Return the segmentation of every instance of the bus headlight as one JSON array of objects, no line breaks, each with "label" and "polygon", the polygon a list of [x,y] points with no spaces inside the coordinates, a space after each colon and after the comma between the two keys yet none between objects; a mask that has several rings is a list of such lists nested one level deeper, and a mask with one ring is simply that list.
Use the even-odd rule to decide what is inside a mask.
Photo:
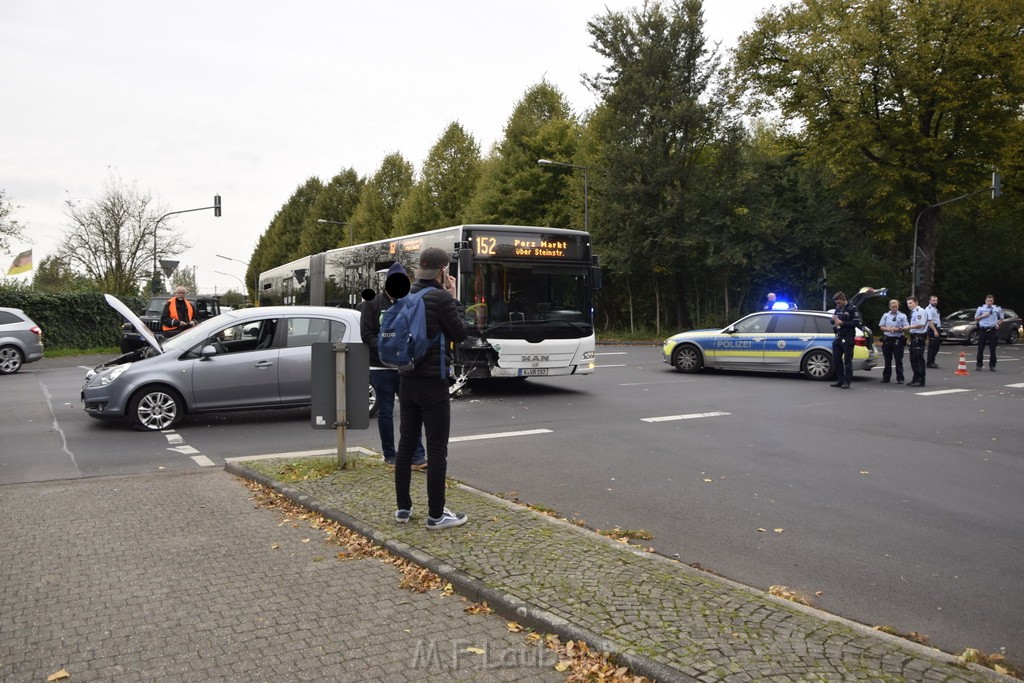
[{"label": "bus headlight", "polygon": [[582,356],[583,361],[584,360],[593,360],[595,357],[595,352],[593,351],[585,351]]}]

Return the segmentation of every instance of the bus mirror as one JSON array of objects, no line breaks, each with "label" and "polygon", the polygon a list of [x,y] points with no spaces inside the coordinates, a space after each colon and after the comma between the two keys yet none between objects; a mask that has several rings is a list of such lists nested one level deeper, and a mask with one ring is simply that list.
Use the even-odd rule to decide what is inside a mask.
[{"label": "bus mirror", "polygon": [[474,263],[472,250],[468,248],[461,248],[458,250],[459,274],[462,275],[471,275],[473,272],[473,267]]}]

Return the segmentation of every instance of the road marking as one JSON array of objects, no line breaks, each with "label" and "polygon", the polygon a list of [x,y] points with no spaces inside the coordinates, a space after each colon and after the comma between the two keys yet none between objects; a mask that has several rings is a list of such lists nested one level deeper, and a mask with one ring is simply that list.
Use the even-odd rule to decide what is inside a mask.
[{"label": "road marking", "polygon": [[625,367],[628,365],[624,364],[601,364],[596,366],[598,368],[621,367]]},{"label": "road marking", "polygon": [[[254,461],[272,459],[291,459],[335,455],[337,454],[337,448],[325,449],[295,452],[289,452],[270,454],[244,456],[225,458],[225,462],[233,462]],[[361,453],[365,455],[377,455],[374,451],[361,447],[350,447],[345,450],[349,452]]]},{"label": "road marking", "polygon": [[642,418],[642,421],[652,423],[668,421],[683,420],[708,417],[727,416],[731,414],[727,412],[707,412],[705,413],[699,413],[680,415]]},{"label": "road marking", "polygon": [[552,433],[552,430],[546,429],[537,429],[533,430],[528,430],[513,432],[506,432],[455,437],[449,439],[449,443],[479,440],[514,437],[519,436],[523,436]]},{"label": "road marking", "polygon": [[620,383],[619,386],[642,386],[660,384],[671,384],[696,381],[695,379],[675,379],[675,380],[644,382]]},{"label": "road marking", "polygon": [[626,355],[629,353],[627,352],[599,352],[595,354],[599,356],[614,355]]},{"label": "road marking", "polygon": [[204,455],[199,455],[197,456],[192,456],[192,458],[199,466],[206,467],[217,466],[211,459]]},{"label": "road marking", "polygon": [[179,434],[171,430],[162,432],[165,436],[169,444],[174,445],[183,443],[183,437]]},{"label": "road marking", "polygon": [[1017,383],[1013,384],[1006,385],[1004,386],[1011,388],[1024,388],[1024,383]]},{"label": "road marking", "polygon": [[971,389],[950,389],[946,390],[942,390],[925,392],[914,392],[915,394],[925,396],[934,396],[939,395],[960,393],[967,392],[971,392]]},{"label": "road marking", "polygon": [[183,445],[172,448],[168,448],[167,450],[174,451],[183,454],[197,454],[200,452],[196,449],[188,445]]}]

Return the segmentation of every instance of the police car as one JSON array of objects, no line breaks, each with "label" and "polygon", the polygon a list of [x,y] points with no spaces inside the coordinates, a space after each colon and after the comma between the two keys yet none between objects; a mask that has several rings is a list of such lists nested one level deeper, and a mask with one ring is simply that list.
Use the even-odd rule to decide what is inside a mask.
[{"label": "police car", "polygon": [[[674,335],[663,342],[663,360],[680,372],[693,373],[709,368],[770,372],[798,372],[813,380],[832,380],[835,372],[832,351],[834,335],[829,312],[803,310],[769,310],[751,314],[722,329],[695,330]],[[853,365],[854,370],[868,371],[878,364],[878,354],[873,344],[872,331],[864,325],[856,330]],[[885,289],[866,289],[850,300],[856,305],[867,298],[885,295]]]}]

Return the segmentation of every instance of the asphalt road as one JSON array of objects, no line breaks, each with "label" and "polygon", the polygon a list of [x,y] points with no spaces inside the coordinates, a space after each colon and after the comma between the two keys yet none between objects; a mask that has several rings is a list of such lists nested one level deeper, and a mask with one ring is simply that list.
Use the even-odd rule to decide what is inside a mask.
[{"label": "asphalt road", "polygon": [[[1024,381],[1024,345],[999,347],[999,372],[975,372],[970,348],[945,345],[924,390],[877,382],[880,372],[858,373],[852,390],[840,390],[796,376],[729,373],[678,374],[661,362],[658,347],[598,347],[598,372],[591,377],[501,382],[475,386],[472,395],[454,403],[449,474],[481,489],[515,495],[596,527],[645,530],[655,537],[643,545],[761,589],[778,584],[806,593],[820,608],[866,623],[926,634],[933,645],[956,653],[970,646],[1024,660],[1024,546],[1022,542],[1024,463],[1019,447]],[[332,448],[335,433],[310,430],[308,409],[193,417],[168,433],[144,433],[92,421],[82,411],[77,395],[88,359],[52,360],[26,366],[20,374],[0,378],[0,405],[5,434],[0,445],[0,483],[219,466],[225,458]],[[348,444],[378,449],[377,432],[348,432]],[[967,350],[970,376],[955,376],[956,355]]]}]

